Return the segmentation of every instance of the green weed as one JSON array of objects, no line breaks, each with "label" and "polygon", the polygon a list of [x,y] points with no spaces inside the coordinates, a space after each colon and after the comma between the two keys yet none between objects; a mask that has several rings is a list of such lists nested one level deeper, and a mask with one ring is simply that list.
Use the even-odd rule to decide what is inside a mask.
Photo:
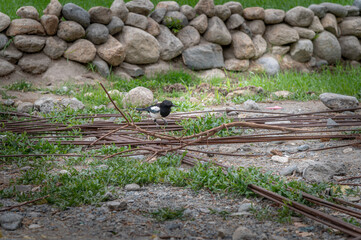
[{"label": "green weed", "polygon": [[37,90],[33,87],[32,83],[27,82],[23,80],[22,80],[19,82],[15,83],[5,87],[7,88],[5,89],[9,90],[20,91],[25,92]]},{"label": "green weed", "polygon": [[184,208],[178,209],[173,209],[168,207],[164,207],[157,210],[158,211],[151,212],[151,216],[157,220],[157,221],[162,221],[178,219],[183,219],[183,213],[185,210]]}]

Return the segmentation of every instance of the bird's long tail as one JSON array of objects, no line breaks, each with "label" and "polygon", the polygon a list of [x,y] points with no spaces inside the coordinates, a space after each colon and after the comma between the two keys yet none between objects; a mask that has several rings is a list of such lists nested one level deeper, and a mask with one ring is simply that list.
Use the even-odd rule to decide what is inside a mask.
[{"label": "bird's long tail", "polygon": [[137,111],[147,111],[147,109],[145,108],[136,108]]}]

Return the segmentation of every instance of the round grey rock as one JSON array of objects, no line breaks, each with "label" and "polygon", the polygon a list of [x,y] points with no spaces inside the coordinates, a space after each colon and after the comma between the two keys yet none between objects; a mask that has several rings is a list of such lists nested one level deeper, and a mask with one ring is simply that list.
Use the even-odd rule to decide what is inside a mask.
[{"label": "round grey rock", "polygon": [[4,34],[0,33],[0,50],[4,48],[6,45],[8,41],[8,37]]},{"label": "round grey rock", "polygon": [[32,6],[22,6],[24,7],[20,7],[16,12],[17,15],[22,18],[28,18],[36,20],[39,20],[39,14],[36,8]]},{"label": "round grey rock", "polygon": [[232,14],[230,9],[226,6],[222,5],[216,5],[215,8],[215,15],[221,19],[223,20],[221,21],[226,21]]},{"label": "round grey rock", "polygon": [[230,1],[223,4],[223,5],[229,8],[230,9],[232,14],[242,14],[243,10],[243,7],[241,3],[239,2],[234,1]]},{"label": "round grey rock", "polygon": [[141,14],[147,16],[151,11],[154,7],[154,5],[151,1],[147,0],[134,0],[130,1],[125,4],[127,8],[130,12]]},{"label": "round grey rock", "polygon": [[[212,44],[208,43],[210,44],[204,44],[191,47],[183,51],[182,56],[184,64],[189,68],[193,70],[204,70],[208,69],[224,67],[224,63],[222,47],[220,45],[216,44]],[[208,59],[205,62],[204,59]]]},{"label": "round grey rock", "polygon": [[22,223],[23,217],[22,215],[16,213],[8,212],[9,213],[5,213],[0,216],[0,224],[2,228],[6,230],[13,231],[21,227]]},{"label": "round grey rock", "polygon": [[74,21],[64,21],[59,24],[57,34],[58,37],[68,42],[71,42],[81,38],[85,36],[85,31],[83,27],[78,23]]},{"label": "round grey rock", "polygon": [[20,59],[18,64],[21,68],[24,71],[33,74],[39,74],[44,72],[49,68],[51,61],[49,57],[42,53],[38,53],[34,54],[31,54],[25,55]]},{"label": "round grey rock", "polygon": [[27,102],[24,102],[20,103],[17,107],[17,112],[25,113],[29,113],[33,111],[34,105],[33,103]]},{"label": "round grey rock", "polygon": [[290,54],[293,59],[299,62],[308,62],[311,58],[313,54],[313,44],[311,40],[307,39],[302,39],[297,42],[291,45],[291,47]]},{"label": "round grey rock", "polygon": [[323,18],[327,12],[327,8],[324,6],[316,4],[311,4],[308,8],[314,12],[314,15],[320,18]]},{"label": "round grey rock", "polygon": [[108,8],[100,6],[96,6],[98,7],[93,7],[88,11],[90,16],[90,19],[91,23],[98,23],[106,25],[109,24],[112,18],[112,11]]},{"label": "round grey rock", "polygon": [[68,3],[64,5],[62,11],[63,17],[68,20],[71,20],[77,22],[83,26],[85,28],[87,28],[90,24],[90,14],[85,10],[79,6],[75,4],[71,3]]},{"label": "round grey rock", "polygon": [[286,12],[285,21],[287,23],[291,25],[291,26],[306,27],[310,26],[313,20],[314,15],[313,11],[307,8],[299,6],[293,8]]},{"label": "round grey rock", "polygon": [[146,16],[139,14],[130,12],[125,22],[126,25],[136,27],[141,29],[144,30],[146,29],[148,25],[148,21]]},{"label": "round grey rock", "polygon": [[49,113],[54,111],[57,102],[58,101],[51,97],[43,97],[34,102],[34,106],[35,110],[36,110],[43,113]]},{"label": "round grey rock", "polygon": [[319,96],[319,97],[322,103],[326,106],[331,109],[343,109],[354,108],[358,107],[359,103],[356,97],[350,96],[332,93],[324,93]]},{"label": "round grey rock", "polygon": [[267,24],[277,24],[283,22],[284,19],[286,14],[284,10],[276,9],[266,9],[265,11],[265,15],[264,22]]},{"label": "round grey rock", "polygon": [[57,37],[49,37],[48,39],[47,37],[45,48],[44,46],[43,52],[52,59],[57,59],[61,57],[64,53],[67,48],[67,43],[63,40]]},{"label": "round grey rock", "polygon": [[46,38],[45,37],[28,35],[18,35],[14,37],[14,43],[15,47],[21,51],[29,53],[33,53],[41,51],[44,47],[45,46]]},{"label": "round grey rock", "polygon": [[14,71],[15,70],[15,66],[10,63],[7,61],[0,59],[0,77],[2,77],[8,75]]},{"label": "round grey rock", "polygon": [[361,46],[360,42],[358,38],[354,36],[343,36],[339,38],[339,42],[341,47],[341,52],[343,57],[351,60],[355,60],[357,61],[361,60]]},{"label": "round grey rock", "polygon": [[348,13],[348,12],[346,8],[340,4],[334,3],[325,2],[320,4],[320,5],[326,7],[326,8],[328,12],[333,14],[337,17],[346,17]]},{"label": "round grey rock", "polygon": [[76,98],[75,97],[73,98],[65,98],[60,101],[60,104],[64,107],[69,107],[71,109],[76,110],[80,110],[84,108],[86,106],[83,103]]},{"label": "round grey rock", "polygon": [[86,38],[92,42],[93,43],[98,45],[101,44],[105,43],[108,39],[109,32],[108,28],[104,25],[98,23],[94,23],[90,25],[89,26],[86,30]]},{"label": "round grey rock", "polygon": [[96,68],[99,74],[104,77],[108,77],[110,74],[110,70],[108,65],[107,62],[106,62],[102,59],[100,57],[96,56],[94,60],[92,62]]},{"label": "round grey rock", "polygon": [[323,31],[325,32],[320,33],[318,37],[314,40],[313,39],[314,49],[314,54],[320,58],[326,60],[329,64],[334,64],[340,60],[341,60],[341,47],[336,37],[331,33],[327,31]]},{"label": "round grey rock", "polygon": [[359,10],[361,10],[361,0],[354,0],[353,5],[354,6],[358,7]]},{"label": "round grey rock", "polygon": [[7,15],[1,12],[0,13],[0,32],[1,32],[7,28],[8,28],[9,24],[10,26],[11,21],[10,17]]},{"label": "round grey rock", "polygon": [[107,26],[108,30],[110,35],[114,35],[122,31],[123,27],[124,27],[124,23],[119,17],[113,16],[111,19],[110,23]]},{"label": "round grey rock", "polygon": [[188,5],[182,5],[180,8],[180,12],[184,14],[187,18],[189,21],[195,18],[196,17],[196,13],[195,9]]},{"label": "round grey rock", "polygon": [[252,231],[248,228],[241,226],[235,230],[235,231],[232,236],[232,240],[250,240],[257,239],[257,234]]},{"label": "round grey rock", "polygon": [[190,26],[186,26],[177,33],[177,37],[183,44],[185,49],[189,47],[197,45],[200,41],[200,35],[199,33],[194,27]]},{"label": "round grey rock", "polygon": [[163,19],[167,11],[166,8],[158,8],[160,9],[156,9],[148,16],[157,22],[158,23],[162,22]]},{"label": "round grey rock", "polygon": [[278,62],[275,58],[271,57],[261,57],[261,58],[257,60],[257,63],[263,66],[263,67],[265,71],[268,75],[273,75],[277,74],[280,70],[280,66]]}]

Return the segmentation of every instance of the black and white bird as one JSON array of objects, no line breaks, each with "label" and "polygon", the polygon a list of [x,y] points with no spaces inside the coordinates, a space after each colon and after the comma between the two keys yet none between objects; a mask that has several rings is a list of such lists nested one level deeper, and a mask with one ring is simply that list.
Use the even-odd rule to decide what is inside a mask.
[{"label": "black and white bird", "polygon": [[171,112],[171,108],[175,106],[172,102],[168,100],[164,100],[163,102],[155,104],[156,105],[149,106],[145,108],[136,108],[136,110],[141,111],[147,111],[150,115],[151,119],[152,117],[154,121],[158,126],[157,119],[163,119],[165,125],[167,125],[167,121],[165,119],[170,113]]}]

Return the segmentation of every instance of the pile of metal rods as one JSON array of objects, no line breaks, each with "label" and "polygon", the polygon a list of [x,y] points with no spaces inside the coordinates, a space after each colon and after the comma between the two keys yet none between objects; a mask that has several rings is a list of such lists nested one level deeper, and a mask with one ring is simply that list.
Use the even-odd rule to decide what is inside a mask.
[{"label": "pile of metal rods", "polygon": [[[209,112],[217,113],[228,112],[222,110],[172,114],[169,124],[159,128],[150,120],[134,123],[132,119],[126,116],[115,104],[103,86],[102,87],[120,114],[79,115],[75,119],[91,119],[89,123],[79,125],[69,126],[65,123],[57,123],[51,122],[52,118],[46,118],[36,117],[25,114],[0,112],[0,115],[7,115],[9,119],[0,121],[1,127],[0,132],[27,133],[30,139],[36,140],[43,138],[51,142],[67,145],[81,145],[87,149],[98,148],[104,145],[131,146],[131,149],[108,156],[92,156],[96,157],[109,158],[118,155],[122,157],[143,154],[149,154],[148,161],[152,161],[156,156],[163,156],[169,152],[177,152],[183,154],[182,162],[194,166],[199,160],[206,161],[211,161],[189,153],[192,152],[218,154],[233,156],[257,157],[257,155],[247,155],[201,151],[189,148],[188,146],[263,142],[296,140],[317,139],[323,140],[340,139],[355,140],[350,143],[339,146],[359,145],[361,141],[359,130],[350,127],[361,126],[361,115],[336,114],[350,109],[344,109],[298,114],[283,114],[272,112],[259,112],[269,116],[237,119],[232,123],[223,125],[201,133],[186,137],[179,134],[168,134],[182,131],[183,127],[176,122],[184,119],[198,117],[193,114],[203,114]],[[254,185],[249,185],[249,189],[262,196],[291,209],[319,222],[348,234],[361,240],[361,229],[334,217]],[[300,193],[304,199],[315,204],[325,206],[361,219],[361,213],[357,211],[329,202],[305,193]],[[240,135],[225,137],[215,137],[216,132],[233,127],[240,129]],[[71,140],[74,136],[66,133],[76,129],[83,138],[93,137],[97,140]],[[325,129],[329,117],[337,122],[337,128]],[[349,203],[342,199],[334,199],[334,201],[351,206],[355,208],[355,204]],[[109,118],[111,117],[117,118],[118,121],[94,120],[94,118]],[[27,117],[27,120],[14,121],[11,117],[20,118]],[[222,167],[225,173],[228,167],[216,162],[213,163]],[[74,154],[63,154],[67,156],[83,156]],[[252,133],[245,133],[245,129],[251,129]],[[37,156],[35,153],[27,156]],[[262,129],[256,133],[255,129]],[[256,112],[243,110],[243,112]],[[357,110],[361,108],[356,108],[350,110]],[[42,156],[47,154],[38,154]]]}]

